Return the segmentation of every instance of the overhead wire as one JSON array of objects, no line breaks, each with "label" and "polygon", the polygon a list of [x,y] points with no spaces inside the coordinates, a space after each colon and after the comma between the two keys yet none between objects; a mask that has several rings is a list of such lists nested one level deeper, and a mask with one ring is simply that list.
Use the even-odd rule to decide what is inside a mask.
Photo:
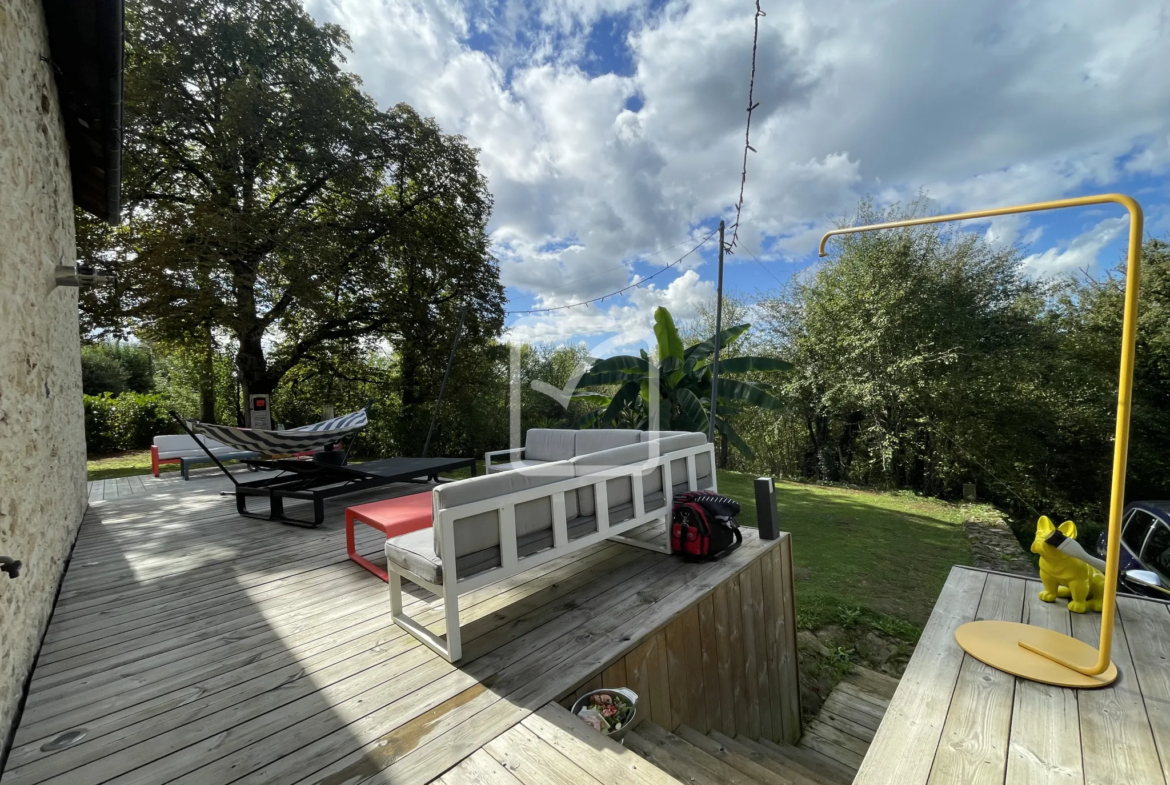
[{"label": "overhead wire", "polygon": [[609,267],[589,275],[584,276],[564,282],[560,286],[546,290],[541,294],[544,296],[563,290],[574,284],[597,277],[611,271],[626,268],[631,264],[636,264],[647,260],[652,257],[685,245],[688,240],[684,240],[671,246],[644,254],[640,257],[621,264]]},{"label": "overhead wire", "polygon": [[748,156],[748,152],[757,152],[751,144],[750,133],[752,113],[759,106],[759,102],[754,102],[754,84],[755,80],[758,44],[759,19],[767,14],[761,9],[760,0],[756,0],[756,13],[754,19],[754,26],[746,126],[740,191],[738,200],[736,204],[736,217],[731,226],[732,232],[731,240],[725,246],[726,253],[732,254],[738,243],[738,231],[740,227],[741,215],[746,185]]}]

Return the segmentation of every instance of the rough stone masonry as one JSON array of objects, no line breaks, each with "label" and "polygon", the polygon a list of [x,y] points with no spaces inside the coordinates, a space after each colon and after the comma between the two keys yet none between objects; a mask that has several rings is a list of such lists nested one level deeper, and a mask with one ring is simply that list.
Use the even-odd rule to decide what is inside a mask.
[{"label": "rough stone masonry", "polygon": [[6,745],[23,688],[48,619],[63,566],[86,504],[85,453],[76,289],[55,287],[54,267],[75,263],[73,204],[67,150],[41,3],[37,0],[0,0],[0,554],[22,560],[25,566],[17,580],[0,574],[0,743]]}]

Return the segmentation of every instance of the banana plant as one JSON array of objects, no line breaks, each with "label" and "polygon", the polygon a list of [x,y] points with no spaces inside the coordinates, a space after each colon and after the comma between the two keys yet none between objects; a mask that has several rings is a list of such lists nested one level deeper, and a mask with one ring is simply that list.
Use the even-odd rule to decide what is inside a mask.
[{"label": "banana plant", "polygon": [[[599,404],[599,408],[586,414],[579,422],[579,427],[613,427],[620,424],[646,430],[675,430],[706,431],[709,421],[712,363],[715,345],[715,336],[685,348],[667,308],[660,307],[655,310],[656,362],[643,349],[639,356],[623,355],[596,361],[580,379],[575,397]],[[781,408],[781,403],[763,383],[731,379],[726,376],[751,372],[775,372],[792,370],[792,364],[779,359],[757,356],[720,358],[716,391],[718,399],[714,428],[749,459],[753,451],[725,418],[750,406],[773,410]],[[724,329],[720,334],[721,351],[744,335],[751,328],[748,323]],[[658,403],[657,422],[651,422],[652,389],[657,391]],[[615,386],[612,394],[580,390],[581,387]]]}]

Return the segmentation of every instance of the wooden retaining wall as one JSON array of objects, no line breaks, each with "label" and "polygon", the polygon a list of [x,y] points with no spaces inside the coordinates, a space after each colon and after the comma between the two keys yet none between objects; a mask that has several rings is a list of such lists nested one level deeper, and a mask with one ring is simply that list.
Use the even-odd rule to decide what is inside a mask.
[{"label": "wooden retaining wall", "polygon": [[640,696],[639,714],[670,731],[684,724],[704,734],[715,729],[731,737],[741,734],[795,745],[801,734],[791,544],[790,534],[784,533],[758,558],[660,628],[647,632],[635,649],[563,696],[560,703],[568,708],[580,694],[603,687],[629,687]]}]

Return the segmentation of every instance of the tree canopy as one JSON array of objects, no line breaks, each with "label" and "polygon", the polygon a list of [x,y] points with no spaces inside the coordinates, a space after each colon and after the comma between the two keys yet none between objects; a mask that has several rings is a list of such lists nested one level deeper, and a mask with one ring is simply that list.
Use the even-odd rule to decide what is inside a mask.
[{"label": "tree canopy", "polygon": [[[760,301],[761,341],[796,366],[777,392],[789,404],[779,420],[745,422],[744,435],[771,463],[763,468],[825,481],[910,489],[936,496],[957,498],[964,482],[978,481],[981,494],[1035,521],[1037,512],[1074,518],[1090,533],[1103,519],[1112,462],[1124,278],[1117,272],[1100,280],[1085,276],[1038,280],[1026,274],[1020,248],[994,246],[976,234],[945,226],[926,226],[834,238],[828,260]],[[1166,242],[1150,238],[1145,249],[1128,484],[1130,499],[1164,495],[1168,464],[1164,451],[1170,435],[1170,333],[1165,316],[1170,305],[1170,256]],[[864,201],[854,221],[856,226],[922,215],[921,203],[881,210]]]},{"label": "tree canopy", "polygon": [[501,330],[503,293],[485,232],[492,202],[474,149],[403,104],[382,112],[361,90],[358,78],[340,68],[349,40],[339,26],[316,24],[295,0],[227,0],[195,4],[166,0],[128,2],[125,86],[125,223],[111,232],[81,218],[80,254],[99,266],[113,269],[120,281],[105,303],[90,296],[88,327],[116,325],[171,344],[203,346],[220,334],[230,337],[243,394],[271,391],[292,368],[344,352],[361,353],[363,341],[382,340],[412,358],[403,362],[418,371],[445,353],[463,302],[469,303],[464,340],[484,340]]}]

